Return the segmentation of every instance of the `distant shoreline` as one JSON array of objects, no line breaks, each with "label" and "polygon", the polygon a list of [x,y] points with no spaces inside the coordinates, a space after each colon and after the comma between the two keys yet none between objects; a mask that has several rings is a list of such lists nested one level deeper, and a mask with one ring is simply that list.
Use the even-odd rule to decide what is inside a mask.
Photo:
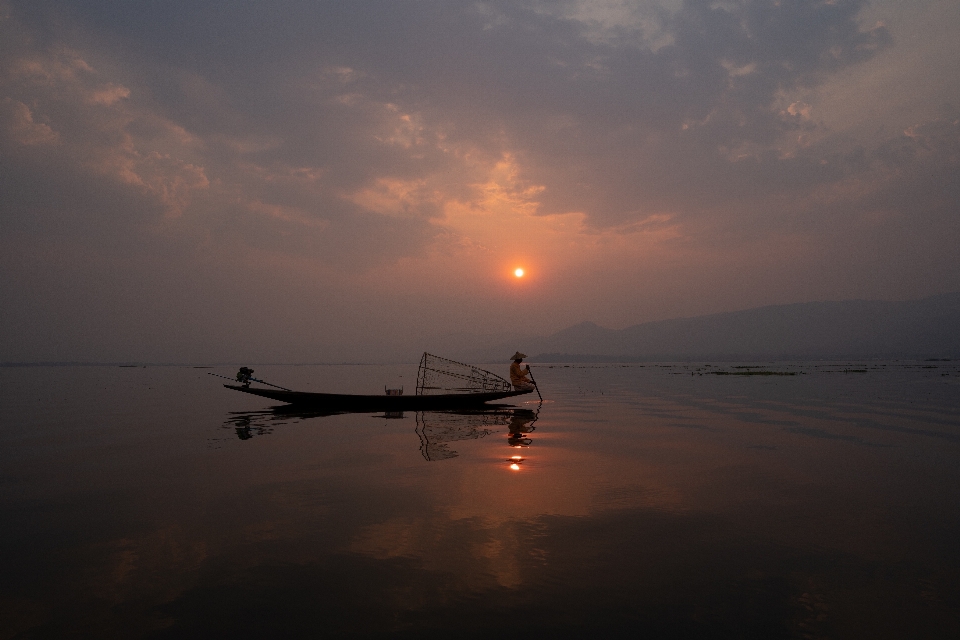
[{"label": "distant shoreline", "polygon": [[[862,362],[949,362],[960,361],[958,358],[909,357],[895,356],[859,357],[855,356],[845,357],[771,358],[767,357],[665,358],[656,359],[625,356],[590,356],[571,354],[543,354],[526,360],[533,364],[635,364],[750,363],[809,363]],[[325,366],[393,366],[416,365],[415,361],[405,362],[370,362],[296,363],[243,361],[245,362],[202,364],[181,363],[63,362],[1,362],[0,368],[79,367],[105,367],[128,368],[169,367],[193,369],[204,369],[246,366],[273,366],[296,367]],[[470,364],[489,366],[504,363],[479,361]]]}]

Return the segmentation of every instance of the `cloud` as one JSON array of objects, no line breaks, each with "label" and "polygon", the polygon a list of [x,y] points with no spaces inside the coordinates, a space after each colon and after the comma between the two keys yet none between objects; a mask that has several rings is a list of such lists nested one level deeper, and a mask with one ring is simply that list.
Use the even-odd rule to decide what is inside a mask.
[{"label": "cloud", "polygon": [[[885,27],[861,28],[856,19],[863,2],[821,3],[786,1],[722,3],[690,1],[678,5],[609,3],[602,5],[570,3],[549,9],[537,3],[446,4],[443,11],[431,3],[358,4],[329,16],[300,2],[279,3],[288,20],[268,19],[261,30],[249,32],[254,15],[240,7],[219,16],[226,47],[219,56],[203,56],[194,71],[224,99],[198,107],[218,113],[217,124],[193,116],[190,130],[200,137],[241,138],[240,130],[275,141],[272,160],[326,171],[330,180],[356,204],[359,192],[371,195],[388,183],[427,183],[438,172],[458,190],[474,176],[466,161],[483,155],[491,165],[506,153],[514,156],[530,181],[543,185],[541,213],[583,211],[592,225],[618,225],[647,201],[656,209],[681,210],[698,204],[693,196],[698,190],[703,198],[730,183],[730,161],[788,148],[788,136],[816,127],[778,103],[782,95],[800,86],[814,85],[835,70],[862,61],[891,43]],[[129,99],[129,89],[108,81],[86,91],[84,100]],[[41,73],[49,79],[91,73],[90,65],[75,57]],[[169,19],[139,23],[149,52],[167,37]],[[192,22],[208,9],[184,6],[177,15],[182,22]],[[655,46],[646,26],[657,22],[656,33],[670,33],[670,44]],[[108,21],[105,13],[89,10],[94,20],[114,30],[125,9]],[[231,67],[211,74],[212,67],[235,52],[240,56]],[[199,100],[183,86],[173,98],[193,104]],[[246,102],[251,85],[272,101]],[[199,56],[202,37],[182,45]],[[160,97],[156,110],[183,109]],[[691,191],[686,183],[694,172],[703,188]],[[250,54],[269,46],[269,55],[254,61]],[[237,122],[222,121],[225,102]],[[248,38],[246,51],[234,51],[239,38]],[[598,29],[621,37],[595,37]],[[241,67],[248,74],[241,81],[234,72]],[[165,64],[173,49],[162,49]],[[339,36],[330,30],[335,17]]]},{"label": "cloud", "polygon": [[4,113],[2,118],[7,125],[7,133],[16,143],[27,146],[53,144],[59,142],[59,135],[48,125],[42,122],[36,122],[29,107],[23,103],[6,97],[3,102]]},{"label": "cloud", "polygon": [[[955,249],[956,119],[950,107],[934,117],[923,94],[909,126],[883,132],[872,105],[908,98],[873,94],[864,80],[841,101],[835,83],[898,53],[897,21],[866,20],[866,1],[736,0],[505,2],[361,1],[335,4],[288,0],[251,4],[176,2],[138,6],[118,1],[7,0],[0,22],[0,153],[4,158],[4,246],[16,249],[20,264],[5,263],[18,278],[56,247],[70,260],[56,268],[85,271],[84,262],[111,264],[136,276],[145,294],[177,306],[177,281],[197,318],[246,305],[218,297],[217,291],[242,291],[251,263],[264,270],[256,295],[276,289],[282,320],[260,320],[292,335],[310,336],[319,317],[334,336],[352,335],[358,318],[431,334],[452,325],[509,326],[501,309],[525,297],[537,306],[529,322],[551,325],[585,319],[624,325],[648,319],[831,296],[906,295],[926,281],[924,293],[960,286]],[[63,304],[13,283],[5,294],[32,309]],[[103,268],[76,286],[127,290]],[[863,138],[837,126],[840,101],[844,114],[875,133]],[[106,296],[133,318],[156,312],[119,296]],[[527,290],[503,276],[518,260],[527,263]],[[224,264],[218,276],[192,277],[214,259]],[[765,273],[749,291],[742,276],[753,269]],[[884,264],[910,265],[920,260],[898,277]],[[155,273],[175,256],[178,267]]]},{"label": "cloud", "polygon": [[[191,156],[193,140],[176,124],[165,120],[138,105],[129,103],[130,89],[109,81],[76,51],[64,47],[42,52],[35,47],[24,47],[6,60],[7,71],[1,85],[4,91],[3,127],[10,135],[5,139],[4,152],[26,163],[46,164],[47,174],[41,182],[46,189],[57,189],[57,181],[63,179],[103,180],[113,186],[132,185],[147,199],[173,214],[179,214],[190,200],[192,192],[210,186],[203,168],[163,150],[168,149],[180,156]],[[12,213],[19,209],[29,215],[30,203],[13,200],[7,201]],[[31,147],[56,145],[56,160],[51,162],[48,149],[35,150]]]}]

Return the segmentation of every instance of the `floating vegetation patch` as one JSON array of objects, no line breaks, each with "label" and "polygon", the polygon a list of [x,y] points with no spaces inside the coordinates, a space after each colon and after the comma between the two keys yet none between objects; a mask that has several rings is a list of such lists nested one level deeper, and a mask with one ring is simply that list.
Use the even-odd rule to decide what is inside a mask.
[{"label": "floating vegetation patch", "polygon": [[719,375],[755,376],[793,376],[798,374],[794,372],[762,371],[711,371],[706,374]]}]

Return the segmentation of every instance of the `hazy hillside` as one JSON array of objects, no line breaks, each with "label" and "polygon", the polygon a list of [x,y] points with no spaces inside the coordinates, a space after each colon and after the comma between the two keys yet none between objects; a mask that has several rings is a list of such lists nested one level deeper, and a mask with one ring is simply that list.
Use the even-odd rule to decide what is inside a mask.
[{"label": "hazy hillside", "polygon": [[741,360],[753,359],[868,358],[876,357],[899,358],[960,357],[960,296],[960,292],[905,302],[860,301],[818,302],[771,306],[729,313],[645,323],[619,330],[606,329],[587,321],[543,338],[526,339],[522,344],[511,343],[463,354],[470,361],[499,361],[518,347],[538,361],[584,359],[593,356],[642,360],[713,359]]}]

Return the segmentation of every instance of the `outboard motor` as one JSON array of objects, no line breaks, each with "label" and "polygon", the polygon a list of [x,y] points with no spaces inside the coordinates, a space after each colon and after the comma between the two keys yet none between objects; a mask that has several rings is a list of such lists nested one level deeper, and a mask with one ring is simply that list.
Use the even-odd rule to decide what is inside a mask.
[{"label": "outboard motor", "polygon": [[241,383],[245,387],[249,387],[254,370],[247,367],[241,367],[236,376],[237,381]]}]

